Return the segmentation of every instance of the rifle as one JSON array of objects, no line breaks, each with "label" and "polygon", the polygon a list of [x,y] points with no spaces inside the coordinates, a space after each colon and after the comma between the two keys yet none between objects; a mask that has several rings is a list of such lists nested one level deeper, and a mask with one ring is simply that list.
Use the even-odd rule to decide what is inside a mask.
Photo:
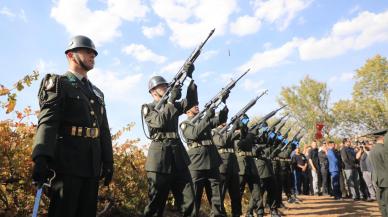
[{"label": "rifle", "polygon": [[[294,141],[299,140],[297,138],[299,134],[300,134],[303,129],[302,127],[294,136],[290,142],[289,142],[282,147],[281,150],[282,152],[290,143],[291,145],[292,141]],[[289,131],[291,129],[290,127]],[[302,135],[301,139],[303,137]]]},{"label": "rifle", "polygon": [[[287,117],[287,119],[281,124],[283,125],[279,125],[281,126],[277,129],[276,134],[279,133],[281,133],[281,130],[285,125],[288,119],[288,113],[285,117]],[[283,118],[283,117],[281,118],[282,120]]]},{"label": "rifle", "polygon": [[258,127],[263,123],[267,121],[269,119],[275,115],[276,115],[276,113],[288,105],[285,105],[281,107],[275,110],[274,110],[266,115],[258,121],[255,125],[250,128],[250,130],[253,130]]},{"label": "rifle", "polygon": [[224,133],[229,127],[232,124],[237,120],[241,118],[248,110],[256,104],[257,100],[261,98],[262,96],[268,92],[268,90],[265,90],[261,95],[256,97],[253,99],[246,105],[236,114],[232,117],[230,122],[218,132],[221,134]]},{"label": "rifle", "polygon": [[197,58],[200,54],[203,47],[208,40],[212,35],[216,29],[212,29],[214,30],[211,30],[206,39],[193,51],[189,57],[185,62],[173,79],[168,85],[168,87],[166,91],[159,102],[156,105],[154,109],[159,110],[161,106],[162,105],[167,101],[170,93],[173,87],[179,85],[181,87],[188,76],[191,77],[191,75],[187,75],[187,71],[184,71],[184,66],[189,62],[194,63]]},{"label": "rifle", "polygon": [[196,115],[191,119],[191,123],[194,123],[199,120],[203,116],[206,111],[206,110],[216,108],[220,105],[223,100],[227,100],[225,99],[224,99],[230,92],[237,82],[251,70],[249,69],[247,70],[235,80],[232,79],[227,85],[223,88],[208,102],[204,105],[204,109]]},{"label": "rifle", "polygon": [[[289,114],[287,114],[285,115],[278,120],[271,126],[270,131],[274,131],[277,125],[281,123],[283,119],[287,117]],[[283,127],[285,123],[284,122],[283,126],[280,127]]]}]

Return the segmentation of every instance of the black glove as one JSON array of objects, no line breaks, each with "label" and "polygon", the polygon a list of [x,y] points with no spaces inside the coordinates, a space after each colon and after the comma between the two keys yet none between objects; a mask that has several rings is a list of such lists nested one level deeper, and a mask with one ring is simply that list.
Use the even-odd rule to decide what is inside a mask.
[{"label": "black glove", "polygon": [[211,108],[213,109],[208,109],[206,112],[206,114],[204,118],[206,118],[204,119],[208,121],[215,116],[215,109]]},{"label": "black glove", "polygon": [[105,162],[104,164],[103,162],[102,171],[101,178],[104,178],[104,185],[107,186],[109,185],[112,179],[113,175],[113,163],[111,162]]},{"label": "black glove", "polygon": [[181,97],[182,96],[181,92],[182,90],[180,86],[178,85],[176,86],[174,86],[171,91],[168,101],[168,102],[173,103],[177,100],[179,100]]},{"label": "black glove", "polygon": [[47,160],[46,157],[42,156],[38,156],[40,157],[36,157],[34,161],[35,163],[33,167],[32,176],[33,181],[38,185],[36,186],[42,186],[47,180],[50,174],[50,171],[47,164]]},{"label": "black glove", "polygon": [[220,123],[225,123],[227,121],[228,115],[229,110],[228,109],[226,105],[220,112],[219,115],[219,119]]},{"label": "black glove", "polygon": [[229,97],[230,91],[226,92],[226,94],[222,97],[221,101],[225,104],[228,97]]},{"label": "black glove", "polygon": [[185,71],[187,75],[187,76],[191,78],[192,76],[192,74],[195,69],[195,67],[193,63],[191,62],[187,62],[183,67],[183,71]]}]

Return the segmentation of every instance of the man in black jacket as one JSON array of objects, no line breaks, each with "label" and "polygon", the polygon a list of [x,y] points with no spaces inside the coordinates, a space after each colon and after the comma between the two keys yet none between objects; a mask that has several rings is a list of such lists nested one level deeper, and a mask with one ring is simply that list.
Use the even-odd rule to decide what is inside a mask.
[{"label": "man in black jacket", "polygon": [[341,158],[344,165],[344,170],[345,174],[346,182],[350,191],[352,195],[353,200],[358,200],[360,199],[359,180],[359,175],[357,171],[356,164],[356,155],[353,148],[351,146],[351,142],[346,139],[344,139],[344,141],[345,147],[341,149]]}]

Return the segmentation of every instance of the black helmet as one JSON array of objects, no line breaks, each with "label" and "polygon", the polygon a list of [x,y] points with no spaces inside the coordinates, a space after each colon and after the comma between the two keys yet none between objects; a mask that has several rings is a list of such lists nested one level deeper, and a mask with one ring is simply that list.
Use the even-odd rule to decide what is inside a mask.
[{"label": "black helmet", "polygon": [[93,42],[90,38],[87,37],[82,35],[78,35],[78,36],[73,37],[70,42],[66,50],[65,49],[65,54],[66,54],[70,51],[77,48],[87,48],[93,50],[96,56],[98,55],[98,51],[97,53],[96,48]]},{"label": "black helmet", "polygon": [[155,76],[153,77],[149,80],[148,85],[149,92],[154,88],[159,85],[164,84],[168,84],[168,82],[161,76]]}]

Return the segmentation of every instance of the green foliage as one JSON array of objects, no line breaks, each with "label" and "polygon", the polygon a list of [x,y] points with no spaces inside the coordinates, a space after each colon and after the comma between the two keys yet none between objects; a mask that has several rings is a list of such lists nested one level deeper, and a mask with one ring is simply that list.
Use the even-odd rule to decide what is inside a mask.
[{"label": "green foliage", "polygon": [[312,79],[308,75],[302,80],[300,81],[299,85],[295,85],[290,87],[282,87],[281,95],[278,101],[280,105],[288,105],[284,110],[285,112],[290,113],[292,117],[296,120],[296,124],[300,126],[305,128],[307,132],[305,139],[310,140],[314,137],[315,131],[315,124],[321,122],[325,124],[325,133],[328,137],[334,122],[333,118],[330,114],[330,111],[328,103],[330,95],[330,92],[327,87],[326,83],[322,83]]},{"label": "green foliage", "polygon": [[334,104],[332,111],[336,119],[336,129],[338,133],[344,136],[360,135],[372,131],[388,127],[388,63],[386,58],[376,54],[376,56],[367,60],[364,66],[356,70],[356,82],[353,88],[352,100],[342,100]]}]

